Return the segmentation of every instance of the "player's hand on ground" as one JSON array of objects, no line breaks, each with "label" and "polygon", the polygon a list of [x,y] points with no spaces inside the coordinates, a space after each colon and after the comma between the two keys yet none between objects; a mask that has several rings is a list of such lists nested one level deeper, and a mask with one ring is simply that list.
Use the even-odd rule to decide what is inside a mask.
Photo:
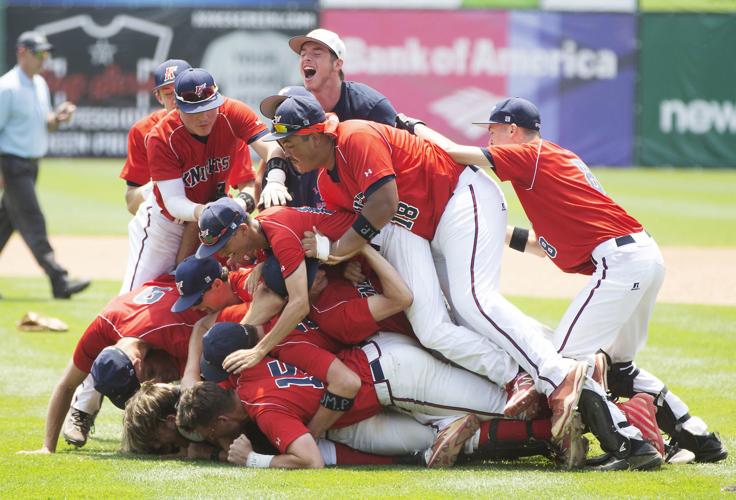
[{"label": "player's hand on ground", "polygon": [[17,454],[28,455],[37,455],[39,454],[44,455],[50,454],[54,453],[51,451],[46,447],[42,447],[41,449],[31,450],[22,450],[17,452]]},{"label": "player's hand on ground", "polygon": [[245,290],[252,296],[258,286],[262,274],[263,264],[262,261],[253,268],[248,276],[245,281]]},{"label": "player's hand on ground", "polygon": [[240,349],[228,355],[223,362],[223,368],[227,371],[231,373],[239,374],[242,370],[250,368],[254,366],[263,359],[266,354],[257,349]]},{"label": "player's hand on ground", "polygon": [[268,208],[272,206],[279,206],[286,205],[287,202],[292,200],[292,197],[289,193],[285,185],[281,183],[273,181],[269,181],[263,189],[261,195],[259,202],[259,207]]},{"label": "player's hand on ground", "polygon": [[245,465],[248,456],[253,450],[252,444],[244,434],[241,434],[238,438],[231,443],[228,452],[228,462],[238,465]]},{"label": "player's hand on ground", "polygon": [[366,280],[366,276],[362,272],[362,267],[359,261],[350,261],[346,263],[344,268],[343,275],[344,278],[354,283],[359,283]]}]

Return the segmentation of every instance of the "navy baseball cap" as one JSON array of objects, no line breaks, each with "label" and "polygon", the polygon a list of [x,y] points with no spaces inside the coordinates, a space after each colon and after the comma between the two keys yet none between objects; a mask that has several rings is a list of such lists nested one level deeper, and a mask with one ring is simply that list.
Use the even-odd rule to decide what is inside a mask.
[{"label": "navy baseball cap", "polygon": [[229,374],[222,366],[225,358],[234,351],[241,349],[249,349],[256,345],[258,339],[254,326],[231,322],[222,322],[216,324],[207,331],[202,340],[203,349],[200,361],[200,369],[201,375],[206,381],[219,382],[226,379]]},{"label": "navy baseball cap", "polygon": [[[283,297],[288,295],[287,290],[279,261],[274,255],[269,255],[265,261],[261,271],[262,278],[267,287],[274,292]],[[311,287],[319,266],[319,261],[314,258],[306,258],[305,262],[307,270],[307,278],[308,280],[307,287],[308,291]]]},{"label": "navy baseball cap", "polygon": [[204,69],[200,68],[189,68],[179,73],[174,80],[176,99],[178,108],[183,112],[189,114],[202,112],[217,108],[224,103],[224,98],[220,93],[212,75]]},{"label": "navy baseball cap", "polygon": [[173,304],[171,311],[176,313],[185,311],[200,301],[205,292],[209,290],[215,280],[221,277],[222,268],[218,261],[212,257],[199,259],[195,256],[189,256],[178,265],[175,271],[175,280],[177,289],[180,295],[179,299]]},{"label": "navy baseball cap", "polygon": [[289,97],[294,96],[313,96],[304,86],[288,86],[283,88],[275,95],[268,96],[260,102],[260,110],[263,115],[264,116],[272,120],[274,119],[275,111],[280,104]]},{"label": "navy baseball cap", "polygon": [[538,108],[531,102],[525,99],[518,97],[510,97],[498,103],[492,108],[489,120],[484,122],[473,122],[473,124],[485,127],[489,124],[496,123],[509,124],[513,123],[521,127],[533,130],[540,130],[541,124],[540,114]]},{"label": "navy baseball cap", "polygon": [[16,43],[17,46],[22,46],[32,51],[53,51],[53,45],[49,43],[45,34],[34,31],[25,31],[19,36]]},{"label": "navy baseball cap", "polygon": [[121,409],[125,409],[125,404],[129,398],[133,396],[140,387],[131,359],[122,350],[113,345],[102,350],[93,363],[90,372],[94,380],[94,389],[108,397],[115,406]]},{"label": "navy baseball cap", "polygon": [[191,68],[191,65],[187,61],[179,59],[169,59],[158,66],[153,72],[154,78],[154,90],[166,85],[173,84],[177,75],[183,71]]},{"label": "navy baseball cap", "polygon": [[295,133],[299,130],[326,121],[326,115],[322,107],[315,97],[311,95],[293,96],[287,97],[276,109],[274,113],[273,124],[271,133],[263,138],[264,141],[275,141],[289,136]]},{"label": "navy baseball cap", "polygon": [[197,258],[202,259],[213,255],[223,247],[227,242],[241,223],[246,220],[246,214],[244,209],[236,202],[232,198],[224,197],[216,201],[207,204],[202,212],[198,223],[199,229],[199,233],[200,245],[195,254]]}]

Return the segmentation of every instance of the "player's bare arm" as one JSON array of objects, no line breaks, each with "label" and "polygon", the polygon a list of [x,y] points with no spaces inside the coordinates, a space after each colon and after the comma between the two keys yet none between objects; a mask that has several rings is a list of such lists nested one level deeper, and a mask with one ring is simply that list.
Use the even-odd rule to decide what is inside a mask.
[{"label": "player's bare arm", "polygon": [[152,182],[149,181],[148,183],[141,186],[127,186],[125,197],[126,207],[131,215],[135,215],[140,205],[145,199],[151,191],[152,187]]},{"label": "player's bare arm", "polygon": [[434,143],[450,155],[455,162],[465,165],[492,166],[491,162],[487,159],[480,148],[471,146],[459,145],[443,135],[423,124],[418,123],[414,128],[415,135],[419,137]]},{"label": "player's bare arm", "polygon": [[312,435],[307,433],[294,440],[289,446],[284,454],[274,456],[260,455],[255,453],[249,439],[244,435],[239,436],[230,446],[228,453],[228,461],[236,465],[256,467],[299,469],[306,468],[324,468],[324,463],[318,447]]},{"label": "player's bare arm", "polygon": [[373,319],[377,322],[381,321],[408,308],[412,303],[413,299],[413,295],[411,291],[393,266],[377,252],[374,248],[369,245],[364,245],[362,252],[368,264],[374,271],[377,275],[381,283],[383,289],[383,293],[372,296],[368,298],[368,305]]},{"label": "player's bare arm", "polygon": [[196,382],[200,381],[200,360],[202,352],[202,339],[207,330],[215,323],[218,313],[212,313],[197,321],[193,329],[189,340],[187,360],[184,371],[180,383],[182,390],[193,386]]},{"label": "player's bare arm", "polygon": [[53,453],[56,451],[57,443],[63,422],[66,414],[69,409],[75,389],[84,381],[88,374],[78,369],[71,359],[61,378],[54,388],[50,399],[47,413],[44,444],[41,449],[32,451],[24,451],[19,453]]},{"label": "player's bare arm", "polygon": [[238,350],[224,359],[223,368],[230,372],[239,373],[243,370],[254,366],[265,356],[286,338],[286,337],[309,312],[306,265],[303,260],[299,266],[285,281],[288,294],[288,301],[272,330],[251,349]]},{"label": "player's bare arm", "polygon": [[281,311],[287,302],[287,300],[269,289],[265,286],[258,286],[253,294],[253,300],[248,311],[242,319],[240,324],[263,325]]},{"label": "player's bare arm", "polygon": [[199,245],[199,229],[197,223],[193,221],[190,221],[185,224],[185,228],[181,240],[175,261],[177,265],[186,258],[195,253]]},{"label": "player's bare arm", "polygon": [[335,359],[328,369],[325,381],[327,385],[323,399],[319,408],[307,426],[312,436],[316,439],[335,424],[345,413],[352,406],[352,402],[361,388],[361,380],[356,373],[339,360]]}]

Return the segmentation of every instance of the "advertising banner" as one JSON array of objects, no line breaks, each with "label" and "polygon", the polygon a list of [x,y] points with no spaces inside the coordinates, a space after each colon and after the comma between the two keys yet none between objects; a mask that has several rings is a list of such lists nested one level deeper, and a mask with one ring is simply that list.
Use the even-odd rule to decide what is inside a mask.
[{"label": "advertising banner", "polygon": [[506,96],[521,96],[536,102],[541,112],[543,136],[575,151],[590,165],[632,165],[636,38],[634,16],[627,14],[592,14],[510,11],[460,11],[444,12],[422,11],[351,11],[327,10],[323,12],[323,25],[340,33],[348,46],[344,69],[347,79],[364,82],[385,94],[399,111],[422,118],[441,132],[460,142],[480,145],[487,141],[487,130],[470,125],[474,121],[487,119],[493,104]]},{"label": "advertising banner", "polygon": [[286,85],[300,81],[296,55],[287,47],[290,36],[307,33],[318,25],[317,4],[313,1],[313,8],[289,9],[179,8],[80,8],[11,6],[7,8],[6,61],[15,61],[15,40],[21,32],[32,29],[45,33],[55,49],[46,65],[44,74],[51,90],[54,103],[70,100],[78,105],[72,122],[50,136],[49,156],[125,156],[128,130],[133,123],[159,106],[153,98],[151,71],[167,58],[180,58],[211,71],[224,95],[242,100],[256,109],[261,99]]},{"label": "advertising banner", "polygon": [[733,83],[736,79],[736,67],[732,62],[732,49],[736,44],[736,16],[726,15],[645,14],[641,20],[641,44],[640,67],[639,162],[645,165],[665,165],[736,166],[736,101]]}]

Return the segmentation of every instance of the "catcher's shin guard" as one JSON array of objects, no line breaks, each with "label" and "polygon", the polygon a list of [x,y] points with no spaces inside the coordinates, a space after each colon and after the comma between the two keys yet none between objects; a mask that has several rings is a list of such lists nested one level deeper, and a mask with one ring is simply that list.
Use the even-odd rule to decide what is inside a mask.
[{"label": "catcher's shin guard", "polygon": [[629,439],[618,431],[609,410],[605,398],[588,389],[583,389],[578,405],[578,408],[583,418],[584,423],[599,441],[602,449],[618,458],[624,458],[628,457],[631,451],[631,444]]},{"label": "catcher's shin guard", "polygon": [[629,398],[633,397],[635,393],[634,388],[634,380],[639,373],[639,369],[635,366],[633,361],[628,362],[614,363],[610,365],[607,381],[609,391],[613,397],[624,397]]},{"label": "catcher's shin guard", "polygon": [[686,413],[678,419],[670,407],[666,400],[666,396],[669,391],[666,386],[657,394],[653,394],[655,399],[654,402],[657,409],[656,415],[658,426],[666,433],[674,437],[675,434],[682,430],[682,424],[686,421],[691,418],[690,414]]}]

